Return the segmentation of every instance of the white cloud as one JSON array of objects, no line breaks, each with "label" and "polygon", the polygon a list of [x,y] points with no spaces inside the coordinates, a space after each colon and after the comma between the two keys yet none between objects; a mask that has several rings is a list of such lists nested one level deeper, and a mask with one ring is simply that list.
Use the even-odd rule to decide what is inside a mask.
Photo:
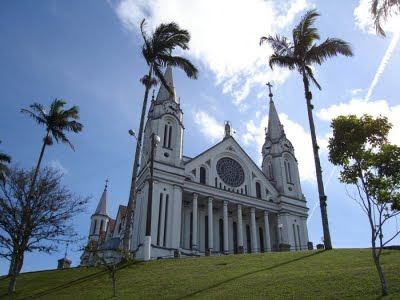
[{"label": "white cloud", "polygon": [[[312,183],[316,183],[314,160],[312,151],[311,138],[310,134],[299,124],[289,119],[289,118],[286,114],[282,113],[279,117],[283,125],[287,137],[292,143],[295,149],[295,152],[298,162],[300,177],[301,181],[307,181]],[[268,116],[266,116],[261,119],[255,120],[251,120],[245,123],[246,131],[241,137],[242,142],[248,147],[250,147],[252,152],[260,153],[265,140],[265,133],[264,128],[266,128],[268,124]],[[326,152],[327,138],[318,138],[318,143],[321,149],[320,153]],[[261,156],[259,156],[258,163],[261,164]]]},{"label": "white cloud", "polygon": [[351,99],[348,103],[344,103],[336,104],[324,109],[322,109],[316,114],[319,118],[325,121],[330,121],[334,118],[340,115],[344,115],[353,114],[359,117],[364,114],[368,114],[376,117],[380,115],[388,117],[389,121],[393,124],[393,128],[391,130],[389,134],[389,138],[390,142],[400,145],[400,105],[394,106],[390,106],[385,100],[369,101],[362,99]]},{"label": "white cloud", "polygon": [[47,165],[48,166],[59,171],[65,175],[68,174],[68,170],[63,166],[59,160],[52,160],[48,162]]},{"label": "white cloud", "polygon": [[359,94],[365,90],[361,88],[358,88],[349,90],[348,91],[351,96],[355,96]]},{"label": "white cloud", "polygon": [[[371,4],[371,0],[360,0],[359,5],[355,8],[354,12],[355,22],[357,27],[361,29],[361,30],[370,34],[376,34],[373,22],[372,15],[370,11]],[[385,24],[382,24],[385,32],[391,32],[393,33],[400,32],[400,15],[395,13],[390,17],[389,17]]]},{"label": "white cloud", "polygon": [[194,114],[194,121],[198,126],[198,128],[204,136],[205,137],[213,142],[217,141],[218,140],[222,140],[224,133],[224,126],[213,117],[203,111],[198,111],[198,112]]},{"label": "white cloud", "polygon": [[259,37],[281,31],[292,23],[297,14],[301,12],[309,6],[307,0],[288,0],[283,5],[281,1],[246,0],[248,1],[215,0],[172,0],[168,1],[156,0],[116,0],[113,5],[117,14],[126,28],[138,32],[140,22],[144,16],[148,21],[150,29],[163,22],[175,21],[183,28],[188,29],[192,37],[188,55],[198,60],[216,75],[216,84],[221,85],[224,93],[230,93],[234,98],[234,103],[239,106],[248,95],[252,88],[259,87],[272,80],[277,84],[284,82],[289,75],[289,71],[278,68],[272,72],[267,64],[268,57],[273,52],[267,45],[259,46]]}]

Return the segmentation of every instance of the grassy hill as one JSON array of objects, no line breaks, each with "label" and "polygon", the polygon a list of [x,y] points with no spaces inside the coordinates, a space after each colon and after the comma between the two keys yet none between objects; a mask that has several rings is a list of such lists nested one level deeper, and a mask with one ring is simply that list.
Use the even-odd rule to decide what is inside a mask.
[{"label": "grassy hill", "polygon": [[[341,250],[274,253],[247,255],[237,255],[168,260],[160,260],[148,262],[137,262],[119,271],[117,282],[117,297],[121,299],[155,299],[159,298],[178,299],[196,298],[211,299],[232,299],[255,298],[272,299],[333,298],[340,299],[345,297],[374,299],[380,295],[379,280],[372,261],[370,250]],[[111,281],[107,273],[97,268],[77,268],[66,270],[60,270],[23,274],[18,278],[16,299],[107,299],[112,297]],[[400,299],[400,250],[388,251],[382,254],[382,261],[391,294],[387,299]],[[6,297],[8,279],[0,278],[0,298]]]}]

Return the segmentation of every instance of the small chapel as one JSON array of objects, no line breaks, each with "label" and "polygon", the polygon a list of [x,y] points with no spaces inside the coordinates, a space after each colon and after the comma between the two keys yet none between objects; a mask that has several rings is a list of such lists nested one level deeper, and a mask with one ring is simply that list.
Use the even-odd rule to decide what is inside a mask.
[{"label": "small chapel", "polygon": [[[173,77],[172,68],[168,65],[164,77],[174,95],[172,95],[162,83],[156,98],[152,99],[146,122],[142,147],[143,157],[137,181],[137,189],[130,249],[135,252],[136,259],[143,259],[145,255],[147,207],[150,177],[149,163],[143,160],[151,155],[151,136],[155,134],[160,137],[160,141],[154,151],[152,202],[151,208],[151,232],[150,259],[165,258],[265,252],[272,251],[294,251],[307,250],[308,237],[307,222],[308,210],[306,200],[302,192],[297,161],[293,147],[282,126],[274,103],[271,88],[269,94],[269,116],[262,153],[262,164],[260,168],[238,143],[232,135],[230,122],[225,123],[225,133],[221,132],[221,141],[193,158],[183,154],[184,129],[183,114],[176,92]],[[126,206],[120,205],[115,220],[108,213],[108,198],[106,185],[96,210],[92,216],[89,232],[89,242],[97,244],[103,253],[112,253],[121,246],[125,223]],[[93,257],[85,251],[81,257],[81,265],[93,264]]]}]

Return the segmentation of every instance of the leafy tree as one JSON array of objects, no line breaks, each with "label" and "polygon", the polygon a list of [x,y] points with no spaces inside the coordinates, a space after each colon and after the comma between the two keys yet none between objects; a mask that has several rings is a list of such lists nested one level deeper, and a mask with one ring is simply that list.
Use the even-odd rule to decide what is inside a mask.
[{"label": "leafy tree", "polygon": [[327,198],[325,194],[322,177],[322,173],[318,151],[319,147],[317,141],[312,111],[313,107],[311,102],[312,98],[312,94],[310,90],[310,80],[321,91],[321,87],[315,78],[312,69],[313,64],[321,64],[327,59],[341,54],[347,56],[353,56],[351,48],[345,41],[335,38],[328,38],[322,43],[318,45],[314,43],[320,39],[317,29],[313,25],[319,14],[316,10],[309,10],[302,18],[300,22],[292,31],[292,36],[293,40],[291,43],[286,37],[278,35],[275,36],[261,37],[260,44],[267,42],[275,52],[269,57],[269,64],[272,70],[274,66],[279,66],[287,68],[291,70],[297,69],[303,80],[309,122],[313,149],[316,173],[324,237],[324,241],[326,249],[332,249],[326,205]]},{"label": "leafy tree", "polygon": [[76,235],[71,222],[72,218],[84,210],[88,199],[75,196],[72,192],[61,184],[62,175],[59,171],[49,168],[41,169],[37,175],[37,183],[32,187],[33,176],[34,170],[29,171],[15,167],[6,174],[5,178],[0,184],[0,257],[10,260],[9,276],[10,280],[8,291],[11,296],[15,290],[16,279],[22,268],[25,252],[37,251],[51,253],[57,250],[57,242],[69,240]]},{"label": "leafy tree", "polygon": [[381,35],[385,37],[385,33],[382,27],[382,23],[387,20],[388,17],[392,16],[392,14],[399,15],[400,13],[400,0],[372,0],[371,3],[371,8],[370,10],[372,14],[376,32]]},{"label": "leafy tree", "polygon": [[[116,249],[111,251],[107,249],[102,249],[102,244],[92,241],[87,244],[85,251],[91,255],[96,266],[103,269],[110,277],[112,281],[112,289],[113,297],[116,297],[117,287],[117,273],[122,269],[136,262],[133,253],[127,253],[121,248]],[[121,262],[120,256],[123,256],[125,259]]]},{"label": "leafy tree", "polygon": [[[4,180],[5,176],[6,175],[4,174],[8,172],[8,168],[6,164],[11,162],[11,157],[9,155],[0,152],[0,181]],[[1,144],[1,140],[0,142]]]},{"label": "leafy tree", "polygon": [[175,56],[171,53],[177,48],[184,50],[189,49],[190,35],[188,31],[180,28],[177,24],[173,22],[159,25],[151,35],[147,34],[145,28],[146,24],[144,18],[141,24],[141,32],[144,43],[142,47],[142,54],[149,68],[148,74],[144,76],[141,80],[145,87],[145,91],[137,140],[135,156],[132,175],[130,192],[126,217],[126,223],[123,240],[123,248],[127,253],[129,249],[129,238],[131,235],[132,216],[136,197],[136,182],[138,171],[144,123],[149,91],[151,87],[157,84],[157,78],[165,86],[172,96],[174,92],[169,87],[164,78],[162,72],[162,68],[168,65],[182,69],[190,79],[197,79],[198,70],[189,60],[180,56]]},{"label": "leafy tree", "polygon": [[75,120],[79,119],[79,107],[74,106],[67,110],[63,110],[63,106],[67,103],[63,100],[55,99],[51,104],[48,114],[41,104],[37,103],[30,105],[31,110],[25,109],[21,109],[21,112],[26,114],[34,119],[37,123],[46,127],[46,134],[43,140],[43,144],[35,170],[31,184],[31,190],[33,190],[40,167],[46,145],[53,145],[53,137],[58,144],[59,140],[69,145],[74,151],[74,147],[65,134],[65,132],[72,131],[76,133],[80,132],[84,126]]},{"label": "leafy tree", "polygon": [[353,115],[341,116],[332,121],[333,136],[329,141],[329,159],[335,165],[344,167],[340,174],[340,182],[356,186],[356,194],[351,197],[357,201],[362,209],[367,215],[371,231],[372,256],[381,282],[382,296],[388,294],[387,284],[380,263],[380,257],[385,246],[400,234],[399,230],[391,236],[384,235],[384,227],[389,221],[400,213],[400,147],[390,144],[387,139],[391,125],[385,117],[374,118],[368,115],[358,118]]}]

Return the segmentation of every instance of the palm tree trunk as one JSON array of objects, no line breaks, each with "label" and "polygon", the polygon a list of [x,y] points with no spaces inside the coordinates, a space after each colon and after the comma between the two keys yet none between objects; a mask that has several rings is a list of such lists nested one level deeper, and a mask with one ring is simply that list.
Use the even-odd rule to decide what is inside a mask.
[{"label": "palm tree trunk", "polygon": [[48,130],[44,139],[42,148],[40,154],[39,158],[34,174],[29,191],[28,197],[28,201],[32,196],[33,190],[37,177],[40,167],[44,152],[46,146],[47,140],[49,136],[49,130]]},{"label": "palm tree trunk", "polygon": [[[135,158],[134,162],[132,175],[130,192],[128,204],[127,208],[125,228],[124,232],[123,241],[123,248],[126,256],[129,255],[130,245],[130,239],[132,227],[132,220],[133,212],[135,204],[136,196],[136,182],[138,171],[139,163],[142,141],[143,130],[147,104],[150,85],[146,84],[145,92],[142,109],[139,129],[135,153]],[[153,71],[153,66],[151,64],[148,75],[150,79]]]},{"label": "palm tree trunk", "polygon": [[318,150],[320,149],[317,143],[315,128],[312,111],[313,107],[311,103],[312,98],[312,94],[309,89],[309,83],[308,79],[305,74],[305,70],[303,70],[303,80],[307,105],[307,109],[310,128],[312,143],[315,165],[317,181],[319,196],[321,215],[324,238],[325,249],[329,250],[332,249],[331,237],[330,236],[329,226],[327,212],[327,206],[326,202],[327,198],[325,194],[322,176],[322,172]]}]

